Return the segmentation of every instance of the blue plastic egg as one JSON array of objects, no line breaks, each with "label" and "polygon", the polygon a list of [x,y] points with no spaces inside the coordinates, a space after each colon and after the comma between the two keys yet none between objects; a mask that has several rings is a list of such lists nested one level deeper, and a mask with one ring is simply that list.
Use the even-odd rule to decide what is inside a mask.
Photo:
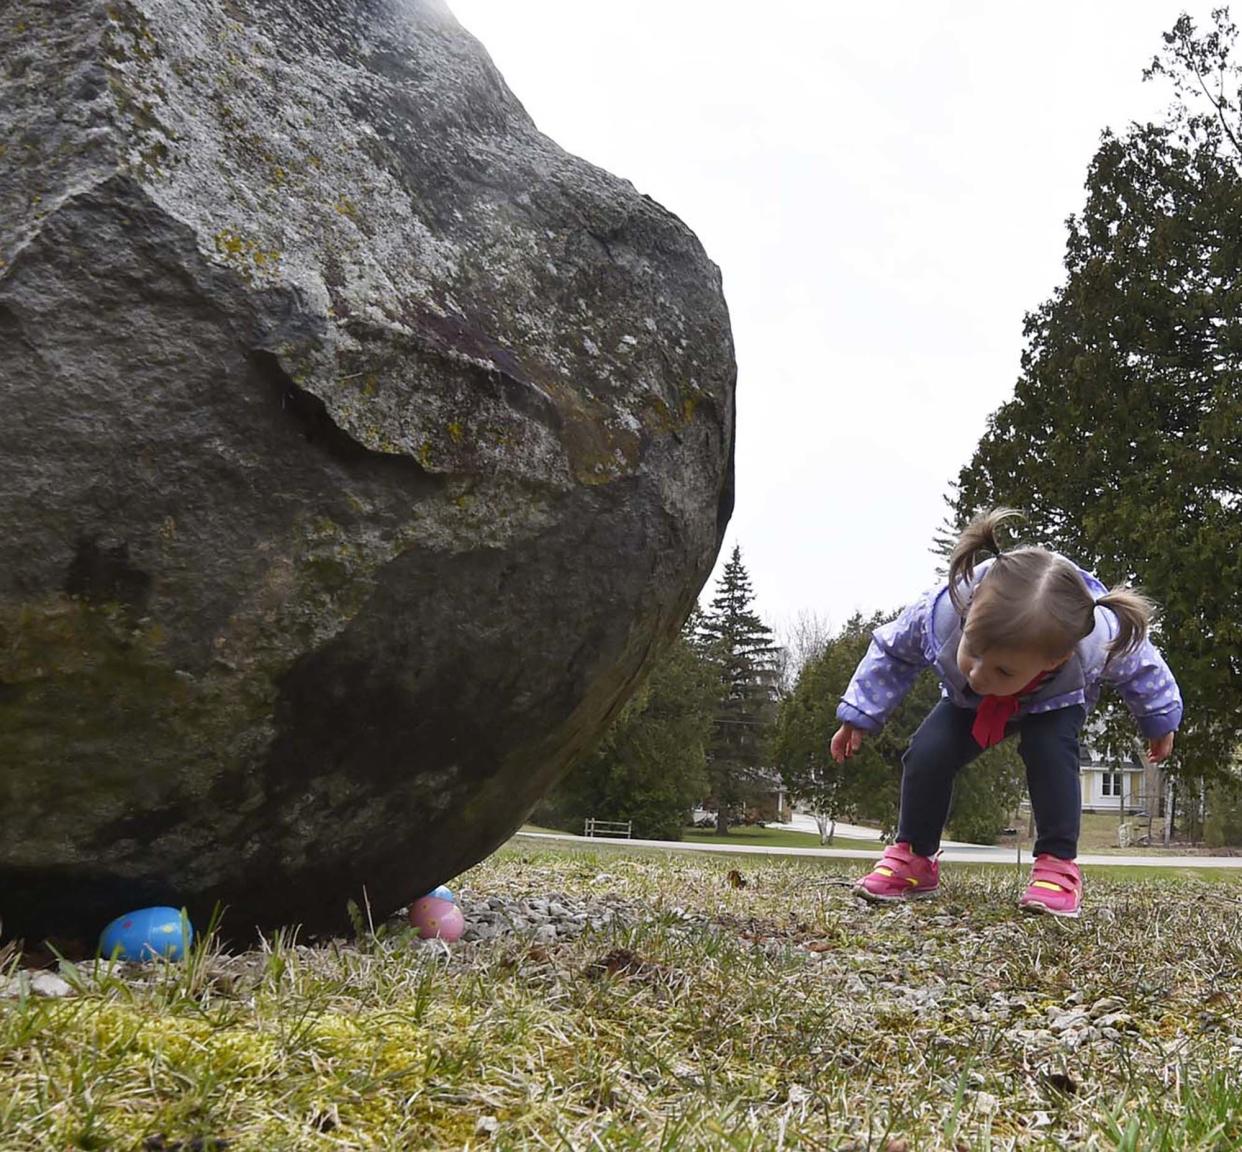
[{"label": "blue plastic egg", "polygon": [[455,897],[452,891],[446,885],[440,885],[426,895],[431,898],[455,902]]},{"label": "blue plastic egg", "polygon": [[160,957],[172,960],[182,960],[193,941],[193,929],[183,910],[167,907],[152,907],[138,910],[116,918],[103,930],[100,940],[100,953],[106,959],[117,959],[129,961],[145,961]]}]

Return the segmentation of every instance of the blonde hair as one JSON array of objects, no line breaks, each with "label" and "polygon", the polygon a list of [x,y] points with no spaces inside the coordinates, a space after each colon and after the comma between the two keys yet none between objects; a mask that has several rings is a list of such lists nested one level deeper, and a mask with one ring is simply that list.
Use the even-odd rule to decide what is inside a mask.
[{"label": "blonde hair", "polygon": [[[1006,521],[1022,515],[1014,509],[998,508],[978,516],[961,535],[950,558],[948,578],[950,599],[963,619],[963,630],[973,649],[981,652],[995,646],[1033,651],[1050,660],[1061,659],[1095,629],[1094,608],[1108,607],[1116,617],[1119,632],[1108,648],[1108,659],[1133,651],[1144,641],[1155,609],[1146,597],[1129,586],[1117,586],[1098,598],[1093,595],[1077,569],[1065,559],[1043,548],[1026,546],[1003,552],[997,540],[997,528]],[[990,552],[997,558],[969,597],[965,594],[980,554]]]}]

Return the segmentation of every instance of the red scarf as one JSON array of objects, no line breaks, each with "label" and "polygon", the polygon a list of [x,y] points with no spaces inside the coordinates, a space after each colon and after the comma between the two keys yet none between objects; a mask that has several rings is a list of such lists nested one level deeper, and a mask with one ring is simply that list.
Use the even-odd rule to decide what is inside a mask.
[{"label": "red scarf", "polygon": [[988,695],[982,698],[972,728],[972,735],[981,748],[986,749],[1001,742],[1005,736],[1007,725],[1019,710],[1021,698],[1034,691],[1048,676],[1049,672],[1042,672],[1016,694],[1005,696]]}]

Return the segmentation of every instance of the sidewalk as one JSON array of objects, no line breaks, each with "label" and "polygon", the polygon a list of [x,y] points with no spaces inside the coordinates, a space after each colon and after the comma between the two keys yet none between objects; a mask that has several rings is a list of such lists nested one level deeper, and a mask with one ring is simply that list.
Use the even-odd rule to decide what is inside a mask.
[{"label": "sidewalk", "polygon": [[[834,835],[851,839],[876,840],[877,846],[881,844],[881,832],[877,829],[846,823],[836,822]],[[768,823],[766,827],[787,831],[803,832],[818,835],[818,825],[812,816],[801,813],[794,813],[788,823]],[[983,846],[948,840],[942,840],[942,848],[975,848]]]},{"label": "sidewalk", "polygon": [[[619,847],[656,849],[674,852],[693,852],[869,860],[875,858],[880,849],[878,843],[876,850],[828,848],[797,848],[662,841],[655,840],[587,838],[570,834],[519,831],[514,838],[556,841],[569,844],[605,849]],[[1080,865],[1094,867],[1121,866],[1163,868],[1242,869],[1242,857],[1082,855],[1076,859]],[[941,862],[1013,864],[1019,859],[1014,849],[975,845],[960,845],[942,851]],[[1029,865],[1031,858],[1029,846],[1024,846],[1021,859],[1024,865]]]}]

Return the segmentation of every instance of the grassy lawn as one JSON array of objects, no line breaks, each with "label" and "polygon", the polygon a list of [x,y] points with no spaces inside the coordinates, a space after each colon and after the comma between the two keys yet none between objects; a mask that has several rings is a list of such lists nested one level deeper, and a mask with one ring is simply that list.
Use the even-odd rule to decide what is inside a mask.
[{"label": "grassy lawn", "polygon": [[[1093,865],[1083,869],[1086,882],[1093,885],[1096,878],[1152,884],[1174,884],[1182,880],[1211,885],[1242,885],[1242,869],[1144,865]],[[577,842],[553,846],[516,838],[507,848],[527,847],[533,850],[544,846],[553,851],[587,853],[601,860],[614,857],[668,862],[682,854],[672,842],[668,848],[635,845],[626,841],[602,839],[587,843]],[[739,852],[711,853],[712,859],[729,862],[729,867],[749,868],[758,861],[796,859],[804,868],[827,868],[855,879],[867,865],[866,859],[839,859],[815,857],[779,858],[758,857],[740,849],[744,846],[738,841]],[[1024,847],[1021,868],[1010,861],[995,862],[953,861],[942,864],[943,875],[1009,876],[1015,885],[1025,881],[1031,862],[1028,842]],[[850,843],[837,840],[833,846],[850,847]],[[868,850],[873,846],[867,841],[863,849]],[[537,830],[527,825],[524,829]]]},{"label": "grassy lawn", "polygon": [[573,939],[539,943],[520,931],[473,943],[419,945],[393,921],[365,940],[303,947],[281,938],[252,953],[223,957],[208,943],[185,965],[107,973],[67,968],[75,995],[0,1000],[0,1148],[153,1149],[332,1149],[808,1149],[898,1152],[1006,1149],[1221,1150],[1242,1147],[1241,903],[1233,887],[1144,871],[1136,881],[1094,870],[1084,917],[1076,923],[1020,917],[1013,908],[1020,880],[1012,867],[947,867],[940,901],[871,909],[849,895],[855,867],[824,859],[701,856],[515,841],[453,884],[468,912],[498,899],[606,902],[616,918]]},{"label": "grassy lawn", "polygon": [[[1135,844],[1125,849],[1118,846],[1118,816],[1114,813],[1082,813],[1079,848],[1080,854],[1111,854],[1153,856],[1186,853],[1186,847],[1176,845],[1169,849],[1158,846],[1162,822],[1158,819],[1153,822],[1152,834],[1158,845],[1154,847]],[[1129,821],[1133,836],[1147,833],[1147,821],[1131,817]],[[1021,824],[1021,833],[1024,844],[1029,846],[1027,818],[1024,814]],[[1000,840],[1002,845],[1013,845],[1013,836]]]},{"label": "grassy lawn", "polygon": [[[759,826],[733,827],[724,838],[711,831],[704,829],[688,828],[683,831],[683,841],[722,845],[815,848],[821,847],[818,835]],[[864,840],[835,836],[830,847],[871,849],[880,850],[881,846],[878,838]],[[554,830],[531,824],[524,824],[521,831],[527,832],[564,834]],[[624,844],[624,840],[613,840],[609,838],[598,838],[601,844]]]},{"label": "grassy lawn", "polygon": [[[692,842],[726,845],[732,844],[751,846],[815,848],[822,847],[818,835],[759,826],[734,827],[723,837],[709,830],[701,829],[685,829],[682,839]],[[882,850],[882,846],[878,838],[865,840],[834,836],[830,847]]]}]

